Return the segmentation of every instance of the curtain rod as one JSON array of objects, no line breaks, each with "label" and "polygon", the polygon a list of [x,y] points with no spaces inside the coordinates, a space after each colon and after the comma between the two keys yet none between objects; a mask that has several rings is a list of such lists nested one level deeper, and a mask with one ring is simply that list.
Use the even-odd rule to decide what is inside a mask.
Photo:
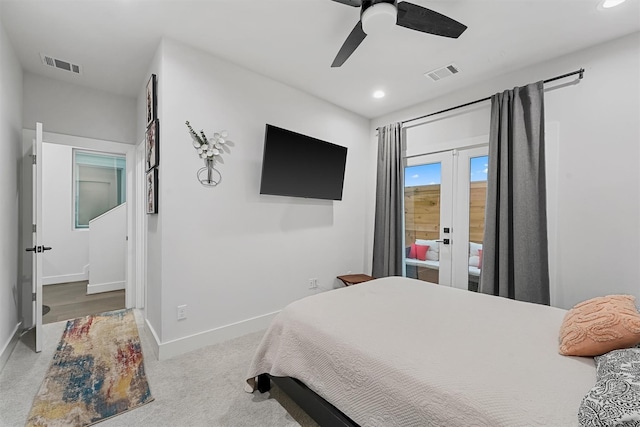
[{"label": "curtain rod", "polygon": [[[465,107],[482,102],[492,99],[490,96],[484,98],[473,101],[463,104],[452,107],[432,113],[427,114],[422,116],[400,122],[404,125],[406,123],[422,119],[454,110]],[[581,69],[568,73],[544,80],[543,83],[547,83],[568,77],[578,74],[579,76],[579,80],[583,78],[585,70],[583,68],[579,68]]]}]

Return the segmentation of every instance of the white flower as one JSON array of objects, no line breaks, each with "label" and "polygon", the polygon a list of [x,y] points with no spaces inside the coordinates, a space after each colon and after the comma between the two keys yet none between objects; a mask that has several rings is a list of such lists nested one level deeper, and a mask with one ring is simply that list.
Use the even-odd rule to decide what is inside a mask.
[{"label": "white flower", "polygon": [[206,160],[208,162],[213,162],[215,157],[221,158],[224,153],[223,149],[225,144],[230,143],[226,139],[229,133],[225,130],[214,133],[213,138],[207,138],[202,130],[199,134],[194,131],[188,121],[186,123],[193,141],[193,145],[196,150],[199,157]]}]

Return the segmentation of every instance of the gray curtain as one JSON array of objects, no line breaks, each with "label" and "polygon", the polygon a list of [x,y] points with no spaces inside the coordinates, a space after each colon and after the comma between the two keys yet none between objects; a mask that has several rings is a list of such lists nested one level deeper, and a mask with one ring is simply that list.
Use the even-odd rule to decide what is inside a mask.
[{"label": "gray curtain", "polygon": [[372,275],[377,278],[389,276],[399,276],[403,275],[402,221],[403,217],[404,171],[402,160],[402,125],[398,122],[378,129],[378,151],[375,219]]},{"label": "gray curtain", "polygon": [[489,149],[489,163],[483,259],[480,288],[481,292],[523,301],[549,305],[550,301],[548,263],[545,170],[543,81],[520,88],[516,88],[492,96],[492,104]]}]

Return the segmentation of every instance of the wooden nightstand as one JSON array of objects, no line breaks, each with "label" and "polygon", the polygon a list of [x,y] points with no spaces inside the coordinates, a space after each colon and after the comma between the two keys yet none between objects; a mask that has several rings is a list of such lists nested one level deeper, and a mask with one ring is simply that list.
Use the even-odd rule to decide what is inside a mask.
[{"label": "wooden nightstand", "polygon": [[338,276],[336,277],[341,280],[345,285],[346,286],[348,286],[361,283],[375,279],[374,278],[374,277],[364,274],[350,274],[346,275]]}]

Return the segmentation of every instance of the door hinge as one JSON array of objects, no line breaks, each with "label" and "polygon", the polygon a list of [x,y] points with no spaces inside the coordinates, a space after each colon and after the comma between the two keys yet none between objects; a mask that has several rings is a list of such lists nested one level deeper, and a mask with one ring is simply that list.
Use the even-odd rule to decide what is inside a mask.
[{"label": "door hinge", "polygon": [[33,165],[37,164],[37,157],[36,155],[32,155],[32,164],[35,164]]},{"label": "door hinge", "polygon": [[36,293],[32,293],[32,302],[35,302],[36,300]]},{"label": "door hinge", "polygon": [[36,224],[32,224],[32,232],[33,232],[35,233],[37,229]]}]

